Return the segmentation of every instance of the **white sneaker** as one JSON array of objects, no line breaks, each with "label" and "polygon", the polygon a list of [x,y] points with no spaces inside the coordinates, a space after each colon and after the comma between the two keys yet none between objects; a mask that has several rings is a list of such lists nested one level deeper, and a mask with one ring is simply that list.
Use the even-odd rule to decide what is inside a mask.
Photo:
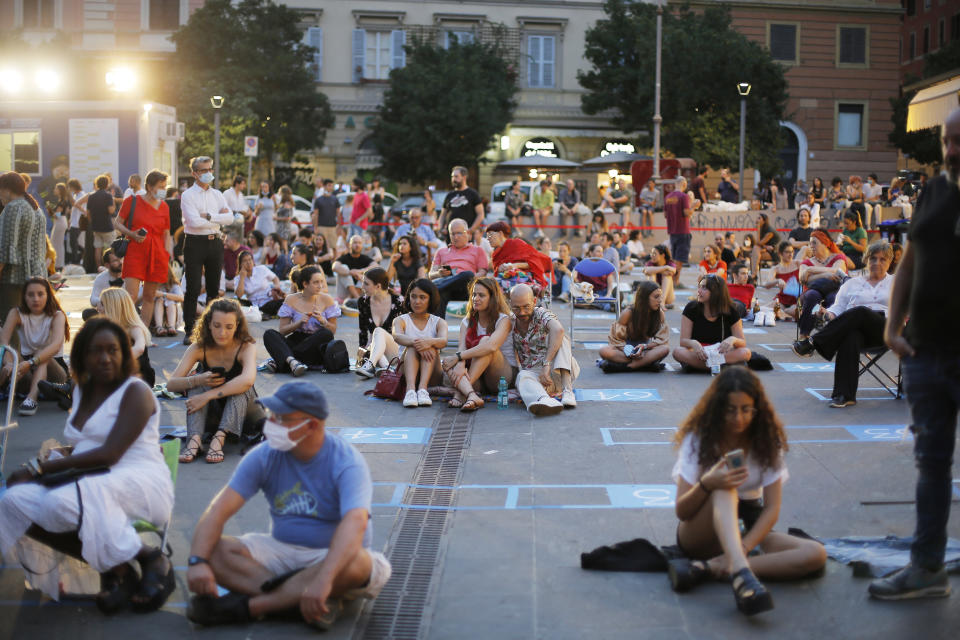
[{"label": "white sneaker", "polygon": [[562,394],[561,403],[564,408],[575,408],[577,405],[575,394],[573,390],[564,390]]},{"label": "white sneaker", "polygon": [[372,362],[368,360],[364,360],[362,364],[357,367],[355,371],[357,375],[364,377],[368,379],[375,377],[375,368]]},{"label": "white sneaker", "polygon": [[528,409],[531,413],[537,416],[545,416],[554,415],[563,411],[563,405],[553,398],[547,395],[544,395],[535,402],[530,405]]},{"label": "white sneaker", "polygon": [[419,406],[431,406],[432,402],[429,393],[426,389],[421,389],[417,391],[417,401]]},{"label": "white sneaker", "polygon": [[775,315],[772,311],[766,314],[764,326],[772,327],[776,326]]},{"label": "white sneaker", "polygon": [[407,391],[404,397],[403,404],[404,407],[419,407],[418,398],[418,393],[414,390],[407,390]]}]

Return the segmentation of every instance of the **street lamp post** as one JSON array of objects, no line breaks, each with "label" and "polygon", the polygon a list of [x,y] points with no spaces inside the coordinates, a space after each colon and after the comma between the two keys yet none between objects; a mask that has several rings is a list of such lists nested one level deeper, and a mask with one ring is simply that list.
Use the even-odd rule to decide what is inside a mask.
[{"label": "street lamp post", "polygon": [[747,82],[742,82],[737,85],[738,92],[741,97],[740,116],[740,133],[739,156],[739,177],[740,195],[741,201],[745,200],[744,156],[745,150],[745,135],[746,113],[746,98],[749,94],[752,86]]},{"label": "street lamp post", "polygon": [[214,177],[219,179],[220,141],[220,110],[223,106],[224,100],[223,96],[216,95],[209,98],[214,111]]},{"label": "street lamp post", "polygon": [[655,182],[655,189],[660,189],[660,127],[662,120],[660,109],[661,79],[662,26],[662,19],[663,11],[662,2],[658,0],[656,26],[656,54],[655,77],[655,95],[653,124],[654,130],[653,175],[652,177]]}]

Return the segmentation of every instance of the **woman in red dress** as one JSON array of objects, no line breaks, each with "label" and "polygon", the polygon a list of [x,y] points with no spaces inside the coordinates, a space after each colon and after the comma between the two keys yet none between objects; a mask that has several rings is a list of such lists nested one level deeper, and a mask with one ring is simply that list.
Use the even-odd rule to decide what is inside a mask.
[{"label": "woman in red dress", "polygon": [[[125,289],[135,302],[138,298],[140,286],[144,285],[141,304],[141,318],[148,327],[153,318],[155,295],[158,287],[167,280],[170,251],[172,247],[168,207],[164,200],[168,175],[158,170],[153,170],[146,177],[146,194],[142,196],[132,196],[125,199],[115,222],[116,231],[130,240],[123,264],[122,274]],[[136,203],[131,221],[130,210],[134,198]]]},{"label": "woman in red dress", "polygon": [[486,227],[486,237],[494,251],[491,257],[491,263],[497,279],[506,292],[515,284],[532,280],[538,293],[547,286],[546,273],[552,269],[552,260],[521,239],[511,237],[511,226],[503,221],[497,221]]}]

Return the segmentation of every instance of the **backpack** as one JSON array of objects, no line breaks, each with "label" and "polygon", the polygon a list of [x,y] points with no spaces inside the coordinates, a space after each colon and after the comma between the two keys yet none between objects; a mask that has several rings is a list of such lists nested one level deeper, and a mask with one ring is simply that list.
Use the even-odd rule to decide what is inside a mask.
[{"label": "backpack", "polygon": [[328,373],[340,373],[348,371],[350,366],[347,348],[343,340],[335,339],[323,345],[321,354],[324,370]]}]

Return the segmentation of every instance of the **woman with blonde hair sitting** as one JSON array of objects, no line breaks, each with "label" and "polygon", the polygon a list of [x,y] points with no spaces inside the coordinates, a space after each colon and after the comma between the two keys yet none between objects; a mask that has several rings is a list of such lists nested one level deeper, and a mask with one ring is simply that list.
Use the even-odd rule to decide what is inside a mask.
[{"label": "woman with blonde hair sitting", "polygon": [[126,290],[120,288],[112,287],[102,291],[98,311],[124,328],[130,339],[132,352],[138,363],[140,377],[152,388],[155,383],[155,373],[149,360],[148,349],[150,342],[150,332],[137,313],[133,302]]}]

